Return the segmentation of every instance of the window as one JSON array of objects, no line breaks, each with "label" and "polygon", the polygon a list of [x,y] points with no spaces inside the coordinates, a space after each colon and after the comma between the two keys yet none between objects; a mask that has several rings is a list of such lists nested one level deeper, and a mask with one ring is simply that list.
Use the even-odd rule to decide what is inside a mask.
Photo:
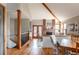
[{"label": "window", "polygon": [[66,24],[64,24],[64,34],[66,34],[67,30],[66,32],[67,27],[66,29]]},{"label": "window", "polygon": [[59,25],[55,25],[55,33],[59,33],[60,32]]},{"label": "window", "polygon": [[55,34],[59,34],[60,30],[59,20],[56,19],[55,22]]},{"label": "window", "polygon": [[61,24],[61,33],[66,34],[66,24],[62,23]]}]

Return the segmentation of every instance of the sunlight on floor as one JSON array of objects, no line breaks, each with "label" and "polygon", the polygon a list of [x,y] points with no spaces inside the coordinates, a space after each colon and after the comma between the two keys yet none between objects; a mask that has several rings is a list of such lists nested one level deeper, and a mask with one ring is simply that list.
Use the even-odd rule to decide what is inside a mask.
[{"label": "sunlight on floor", "polygon": [[38,54],[40,50],[38,46],[38,39],[33,39],[31,50],[31,54]]},{"label": "sunlight on floor", "polygon": [[33,44],[33,48],[37,48],[38,47],[37,43],[37,39],[34,39]]}]

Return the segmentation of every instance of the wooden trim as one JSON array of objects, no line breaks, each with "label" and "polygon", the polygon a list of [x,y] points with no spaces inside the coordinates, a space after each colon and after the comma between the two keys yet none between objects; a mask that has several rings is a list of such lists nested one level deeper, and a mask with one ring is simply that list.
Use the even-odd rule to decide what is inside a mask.
[{"label": "wooden trim", "polygon": [[6,7],[1,4],[0,5],[3,9],[3,35],[4,43],[3,50],[3,54],[6,55],[7,53],[7,22],[6,24],[7,16],[6,18],[7,14]]},{"label": "wooden trim", "polygon": [[18,44],[18,48],[21,49],[21,11],[19,10],[17,10],[17,15],[18,25],[17,29],[18,28],[17,30],[18,34],[17,32]]},{"label": "wooden trim", "polygon": [[22,47],[22,48],[26,46],[27,44],[28,46],[31,41],[31,39],[29,37],[29,33],[30,32],[26,33],[26,36],[28,40]]},{"label": "wooden trim", "polygon": [[7,26],[6,21],[6,17],[7,15],[5,7],[3,8],[4,12],[3,20],[5,21],[3,21],[4,25],[3,28],[4,26],[3,30],[4,34],[4,49],[3,52],[4,50],[3,54],[6,55],[7,53],[7,27],[6,29]]},{"label": "wooden trim", "polygon": [[24,48],[25,46],[29,46],[29,44],[30,44],[32,40],[30,39],[21,47]]},{"label": "wooden trim", "polygon": [[45,3],[42,3],[43,6],[50,12],[53,17],[55,17],[59,22],[59,20],[49,8]]}]

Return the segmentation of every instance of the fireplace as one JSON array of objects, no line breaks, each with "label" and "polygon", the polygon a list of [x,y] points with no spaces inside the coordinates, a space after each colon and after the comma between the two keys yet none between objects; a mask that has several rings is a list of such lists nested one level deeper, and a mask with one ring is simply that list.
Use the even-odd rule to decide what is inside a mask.
[{"label": "fireplace", "polygon": [[46,35],[52,35],[52,32],[46,32]]}]

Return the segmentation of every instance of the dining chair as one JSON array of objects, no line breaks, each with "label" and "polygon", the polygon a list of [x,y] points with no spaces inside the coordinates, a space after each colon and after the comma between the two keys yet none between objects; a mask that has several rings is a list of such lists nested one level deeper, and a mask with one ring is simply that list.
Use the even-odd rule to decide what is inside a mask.
[{"label": "dining chair", "polygon": [[78,53],[79,47],[79,43],[77,41],[76,46],[76,54],[78,54],[79,56],[79,51]]},{"label": "dining chair", "polygon": [[56,48],[56,54],[58,55],[62,55],[63,54],[63,50],[58,41],[56,45],[55,44]]},{"label": "dining chair", "polygon": [[68,49],[70,50],[67,49],[68,56],[69,55],[79,55],[79,50],[78,52],[79,48],[79,43],[77,41],[76,43],[76,48],[74,50],[76,51],[74,51],[71,49],[72,50]]}]

